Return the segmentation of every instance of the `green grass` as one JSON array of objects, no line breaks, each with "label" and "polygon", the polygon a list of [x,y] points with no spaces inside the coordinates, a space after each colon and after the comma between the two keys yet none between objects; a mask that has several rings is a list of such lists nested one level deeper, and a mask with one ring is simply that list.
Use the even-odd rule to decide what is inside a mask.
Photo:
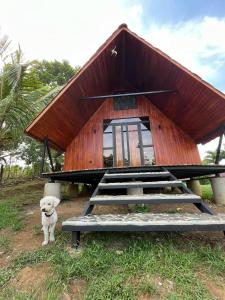
[{"label": "green grass", "polygon": [[[170,300],[213,300],[199,274],[205,274],[209,280],[225,282],[225,252],[219,244],[212,246],[200,239],[192,239],[192,234],[134,233],[94,233],[82,235],[82,243],[79,251],[70,249],[70,234],[65,233],[58,229],[56,233],[56,243],[33,251],[26,251],[10,258],[8,265],[0,269],[0,299],[32,300],[41,299],[53,300],[61,299],[63,293],[70,293],[70,286],[72,282],[81,280],[86,283],[83,300],[122,300],[137,299],[142,295]],[[43,193],[43,183],[29,183],[9,188],[5,188],[1,191],[0,200],[0,229],[6,228],[21,229],[23,225],[21,218],[24,206],[30,203],[37,203]],[[27,266],[32,266],[47,262],[52,275],[48,277],[40,289],[35,288],[28,292],[23,291],[10,287],[9,283],[11,279],[15,277],[19,271]],[[10,237],[0,232],[0,251],[10,254],[11,246]],[[210,199],[211,192],[210,186],[204,185],[203,194],[205,198]],[[40,234],[40,225],[29,228],[36,235]],[[154,283],[157,277],[163,283],[160,287]],[[167,290],[166,281],[172,282],[172,288]],[[145,212],[145,207],[140,209]]]},{"label": "green grass", "polygon": [[20,184],[14,187],[2,187],[0,193],[0,230],[7,228],[14,230],[18,230],[22,229],[24,225],[23,222],[23,214],[22,216],[23,209],[26,205],[34,203],[38,203],[38,202],[41,197],[43,193],[43,181],[34,181],[36,182],[31,182]]},{"label": "green grass", "polygon": [[150,207],[145,205],[136,205],[134,209],[135,212],[140,213],[145,213],[150,212]]},{"label": "green grass", "polygon": [[210,184],[206,184],[208,185],[201,185],[202,193],[202,197],[204,200],[208,200],[210,202],[214,201],[213,200],[213,194],[212,189]]},{"label": "green grass", "polygon": [[[56,246],[51,246],[34,251],[24,252],[12,260],[10,267],[1,270],[0,275],[0,282],[2,282],[3,290],[2,297],[9,293],[7,289],[7,283],[18,271],[26,266],[31,266],[39,263],[48,262],[54,275],[47,289],[41,291],[45,294],[43,299],[54,299],[46,297],[53,292],[55,299],[60,299],[61,291],[57,289],[59,283],[65,290],[69,290],[69,285],[72,280],[81,279],[87,281],[87,288],[84,299],[88,300],[119,299],[117,300],[138,299],[139,294],[160,295],[160,290],[152,284],[151,280],[147,282],[146,278],[153,279],[157,277],[161,278],[162,282],[168,280],[172,282],[174,287],[172,291],[167,294],[165,299],[181,299],[188,300],[213,299],[208,293],[206,288],[198,274],[199,270],[204,270],[208,277],[215,278],[225,278],[225,254],[222,248],[218,247],[213,248],[208,245],[204,245],[199,241],[184,243],[182,236],[174,234],[162,234],[162,237],[158,243],[158,234],[140,234],[136,235],[132,234],[88,234],[83,237],[83,247],[81,253],[73,252],[75,253],[68,252],[67,248],[70,237],[66,234],[62,234],[58,232]],[[122,245],[122,252],[118,255],[114,243]],[[38,293],[35,290],[33,294]]]},{"label": "green grass", "polygon": [[150,282],[149,283],[147,279],[146,281],[146,277],[143,281],[143,282],[140,283],[138,288],[141,293],[146,294],[150,296],[157,295],[159,295],[159,292],[158,292],[156,287]]},{"label": "green grass", "polygon": [[3,252],[4,254],[10,252],[12,248],[11,242],[9,238],[5,235],[0,234],[0,252]]},{"label": "green grass", "polygon": [[22,218],[21,217],[19,213],[19,207],[14,204],[15,203],[5,201],[3,202],[4,201],[0,202],[0,230],[7,228],[10,228],[14,230],[20,230],[23,226]]}]

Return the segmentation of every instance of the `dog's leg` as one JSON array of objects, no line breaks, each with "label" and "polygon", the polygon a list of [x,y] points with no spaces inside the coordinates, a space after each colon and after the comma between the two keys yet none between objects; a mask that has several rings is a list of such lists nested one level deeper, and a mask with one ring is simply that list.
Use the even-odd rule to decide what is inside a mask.
[{"label": "dog's leg", "polygon": [[44,241],[42,243],[43,246],[48,244],[49,238],[49,233],[48,226],[43,226],[44,237]]},{"label": "dog's leg", "polygon": [[51,242],[55,241],[54,233],[55,227],[56,224],[51,224],[49,228],[50,236],[50,240]]}]

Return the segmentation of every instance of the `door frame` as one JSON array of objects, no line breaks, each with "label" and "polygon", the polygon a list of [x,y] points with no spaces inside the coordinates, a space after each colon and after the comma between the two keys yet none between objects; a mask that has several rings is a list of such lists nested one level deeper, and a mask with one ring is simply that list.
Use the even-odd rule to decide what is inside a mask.
[{"label": "door frame", "polygon": [[[131,121],[121,122],[110,124],[108,125],[113,127],[112,128],[113,146],[113,147],[108,147],[108,148],[112,149],[113,148],[113,167],[117,167],[116,165],[117,161],[116,157],[116,129],[115,131],[116,126],[120,126],[121,139],[122,147],[122,152],[123,162],[124,166],[122,167],[130,166],[131,161],[130,160],[130,150],[129,135],[128,126],[131,125],[137,125],[138,136],[140,152],[140,158],[141,166],[144,166],[144,147],[153,147],[154,151],[154,147],[153,143],[148,145],[143,145],[142,135],[141,130],[141,125],[145,123],[146,122],[148,122],[151,129],[149,117],[148,120],[144,121]],[[123,126],[125,126],[126,130],[127,140],[128,164],[126,165],[125,151],[124,147],[124,143]],[[103,148],[107,151],[107,147]],[[111,122],[113,119],[109,121]],[[139,118],[141,117],[136,117]]]}]

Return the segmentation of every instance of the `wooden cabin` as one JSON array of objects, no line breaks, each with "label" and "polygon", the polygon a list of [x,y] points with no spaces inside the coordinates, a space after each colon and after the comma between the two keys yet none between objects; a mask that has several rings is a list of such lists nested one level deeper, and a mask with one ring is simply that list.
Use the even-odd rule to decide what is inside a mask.
[{"label": "wooden cabin", "polygon": [[201,165],[201,161],[197,146],[198,143],[206,143],[222,133],[225,122],[225,95],[173,60],[168,56],[129,30],[123,23],[97,51],[93,56],[31,124],[26,130],[27,134],[42,142],[47,138],[50,146],[65,153],[64,171],[89,170],[112,167],[125,167],[173,165]]},{"label": "wooden cabin", "polygon": [[[62,171],[56,173],[53,167],[52,172],[42,175],[52,180],[63,180],[77,182],[94,183],[97,187],[88,203],[84,212],[85,217],[73,218],[64,222],[62,228],[71,231],[73,244],[79,244],[80,231],[117,231],[126,230],[130,231],[201,230],[225,230],[225,216],[215,216],[199,196],[194,195],[179,178],[184,178],[225,172],[225,166],[214,165],[202,166],[197,144],[208,142],[220,135],[220,147],[225,123],[225,95],[128,29],[123,23],[107,40],[75,76],[68,83],[44,110],[36,118],[26,130],[27,134],[42,142],[50,155],[49,147],[65,153],[65,159]],[[207,214],[196,215],[190,214],[183,218],[181,214],[173,215],[152,214],[119,216],[106,215],[102,217],[90,215],[94,205],[129,204],[168,203],[192,203],[202,212]],[[161,189],[165,187],[178,187],[183,194],[172,195],[149,193],[149,189]],[[132,195],[136,188],[145,192],[138,195]]]}]

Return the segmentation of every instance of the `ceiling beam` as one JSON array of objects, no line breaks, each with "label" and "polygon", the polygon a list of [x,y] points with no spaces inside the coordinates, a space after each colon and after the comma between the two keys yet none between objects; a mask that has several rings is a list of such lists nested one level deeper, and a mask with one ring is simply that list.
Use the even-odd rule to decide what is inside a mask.
[{"label": "ceiling beam", "polygon": [[97,96],[85,97],[79,98],[82,100],[99,100],[109,98],[114,98],[130,96],[134,96],[149,95],[153,95],[165,93],[176,93],[176,90],[172,89],[169,89],[165,90],[156,90],[154,91],[138,92],[125,93],[105,95]]}]

